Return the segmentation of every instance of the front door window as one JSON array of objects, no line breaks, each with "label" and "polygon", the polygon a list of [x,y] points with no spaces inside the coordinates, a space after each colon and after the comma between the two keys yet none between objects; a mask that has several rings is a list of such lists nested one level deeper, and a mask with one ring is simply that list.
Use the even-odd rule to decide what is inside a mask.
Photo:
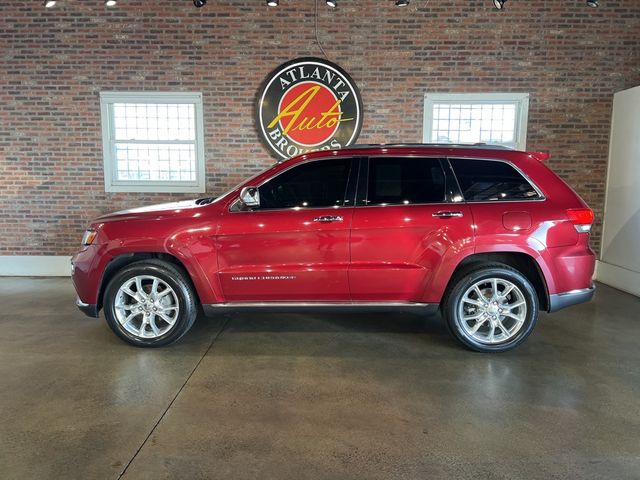
[{"label": "front door window", "polygon": [[351,158],[343,158],[310,162],[292,168],[265,183],[259,188],[261,205],[259,209],[310,208],[318,208],[339,207],[345,205],[345,197],[351,163]]}]

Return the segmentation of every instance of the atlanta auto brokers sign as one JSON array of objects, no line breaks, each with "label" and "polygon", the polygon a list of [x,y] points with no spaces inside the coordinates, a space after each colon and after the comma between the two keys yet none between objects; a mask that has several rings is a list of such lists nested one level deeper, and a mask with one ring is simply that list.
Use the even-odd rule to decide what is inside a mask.
[{"label": "atlanta auto brokers sign", "polygon": [[355,143],[361,130],[362,122],[362,102],[358,88],[348,74],[336,64],[318,58],[300,58],[281,65],[267,77],[259,93],[258,116],[258,130],[264,142],[278,158],[286,159],[301,153],[318,150],[336,149]]}]

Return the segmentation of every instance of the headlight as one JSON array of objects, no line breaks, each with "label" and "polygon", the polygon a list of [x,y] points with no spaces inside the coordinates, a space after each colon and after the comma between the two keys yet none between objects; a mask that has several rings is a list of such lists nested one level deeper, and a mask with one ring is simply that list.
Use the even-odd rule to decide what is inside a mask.
[{"label": "headlight", "polygon": [[87,229],[84,234],[82,240],[82,246],[88,246],[92,244],[97,236],[97,231],[94,229]]}]

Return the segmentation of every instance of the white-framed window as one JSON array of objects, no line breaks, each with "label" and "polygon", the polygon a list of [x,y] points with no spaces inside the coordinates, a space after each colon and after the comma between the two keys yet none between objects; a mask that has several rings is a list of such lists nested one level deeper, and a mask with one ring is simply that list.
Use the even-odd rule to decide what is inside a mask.
[{"label": "white-framed window", "polygon": [[529,99],[528,93],[426,93],[424,100],[423,143],[450,143],[455,144],[482,143],[503,145],[519,150],[526,150],[526,142]]},{"label": "white-framed window", "polygon": [[205,172],[202,95],[198,93],[101,92],[100,96],[102,124],[105,183],[105,192],[187,192],[200,193],[205,191]]}]

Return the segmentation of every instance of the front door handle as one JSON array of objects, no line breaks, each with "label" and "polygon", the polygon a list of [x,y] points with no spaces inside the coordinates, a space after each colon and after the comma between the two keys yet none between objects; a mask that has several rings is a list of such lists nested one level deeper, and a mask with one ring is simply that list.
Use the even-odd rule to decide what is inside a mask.
[{"label": "front door handle", "polygon": [[431,215],[434,217],[442,218],[463,217],[463,213],[460,211],[437,211],[439,212],[435,212]]},{"label": "front door handle", "polygon": [[343,217],[341,216],[321,216],[314,218],[314,222],[326,223],[335,222],[339,222],[343,221]]}]

